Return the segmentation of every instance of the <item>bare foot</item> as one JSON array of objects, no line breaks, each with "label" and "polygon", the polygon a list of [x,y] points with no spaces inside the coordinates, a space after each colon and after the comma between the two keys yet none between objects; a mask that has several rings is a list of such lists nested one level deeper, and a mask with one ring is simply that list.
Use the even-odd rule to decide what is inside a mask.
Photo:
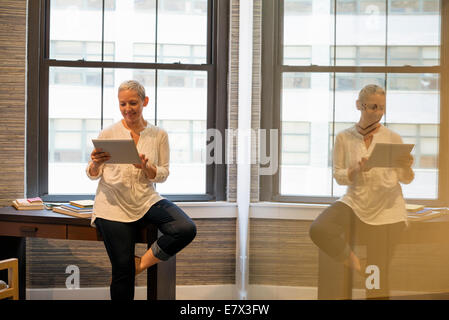
[{"label": "bare foot", "polygon": [[351,251],[350,255],[349,256],[344,262],[345,265],[350,268],[360,273],[361,271],[361,266],[359,258]]}]

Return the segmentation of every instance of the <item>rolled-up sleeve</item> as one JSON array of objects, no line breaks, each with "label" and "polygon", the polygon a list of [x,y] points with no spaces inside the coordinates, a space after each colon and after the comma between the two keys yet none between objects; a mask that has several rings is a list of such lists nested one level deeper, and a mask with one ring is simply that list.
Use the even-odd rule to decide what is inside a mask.
[{"label": "rolled-up sleeve", "polygon": [[156,167],[156,176],[152,179],[147,179],[152,183],[160,183],[165,182],[169,175],[169,169],[170,153],[168,135],[165,130],[161,130],[160,135],[159,146],[158,159],[158,163],[153,165],[157,166]]},{"label": "rolled-up sleeve", "polygon": [[333,154],[333,161],[334,177],[336,181],[339,185],[348,185],[353,184],[349,178],[348,173],[348,167],[346,163],[344,145],[343,138],[340,133],[336,138]]}]

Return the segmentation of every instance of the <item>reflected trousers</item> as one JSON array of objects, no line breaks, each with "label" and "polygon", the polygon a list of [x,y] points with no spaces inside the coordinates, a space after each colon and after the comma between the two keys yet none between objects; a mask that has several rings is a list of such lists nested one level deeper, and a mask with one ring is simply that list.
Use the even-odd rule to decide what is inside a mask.
[{"label": "reflected trousers", "polygon": [[[370,289],[366,287],[366,292],[367,298],[384,298],[389,296],[389,269],[392,257],[401,235],[406,226],[406,222],[401,222],[382,225],[370,225],[361,221],[349,206],[340,201],[337,201],[321,213],[310,226],[309,233],[311,239],[321,250],[334,259],[342,262],[349,257],[350,252],[354,249],[356,238],[362,238],[367,250],[366,266],[374,265],[379,268],[380,284],[379,288]],[[365,269],[361,272],[365,275]]]}]

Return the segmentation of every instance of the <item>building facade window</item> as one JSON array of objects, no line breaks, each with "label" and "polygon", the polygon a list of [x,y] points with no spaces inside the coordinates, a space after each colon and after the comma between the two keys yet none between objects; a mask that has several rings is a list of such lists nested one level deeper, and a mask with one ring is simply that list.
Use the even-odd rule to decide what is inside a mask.
[{"label": "building facade window", "polygon": [[[385,13],[386,3],[388,4],[388,9],[391,13],[399,15],[433,14],[438,14],[440,7],[440,0],[389,0],[385,1],[381,0],[336,0],[337,14],[369,14],[373,12]],[[334,1],[331,1],[331,12],[334,13]]]},{"label": "building facade window", "polygon": [[[180,14],[203,14],[207,12],[207,5],[206,1],[200,0],[158,0],[159,10],[167,12],[172,12]],[[156,4],[155,0],[134,0],[134,6],[135,10],[156,10]]]},{"label": "building facade window", "polygon": [[[103,0],[52,0],[54,8],[60,9],[67,9],[69,10],[75,8],[83,10],[102,10],[103,6]],[[105,0],[104,3],[105,10],[115,10],[116,4],[116,0]]]},{"label": "building facade window", "polygon": [[282,163],[285,165],[308,165],[310,162],[310,123],[302,122],[284,121],[282,123],[281,134],[282,140],[281,153]]}]

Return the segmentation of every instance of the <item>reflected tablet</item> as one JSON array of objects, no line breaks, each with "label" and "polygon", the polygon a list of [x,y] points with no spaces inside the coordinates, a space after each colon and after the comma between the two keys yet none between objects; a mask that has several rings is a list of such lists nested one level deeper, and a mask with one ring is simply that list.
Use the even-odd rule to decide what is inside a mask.
[{"label": "reflected tablet", "polygon": [[102,151],[107,152],[112,156],[106,163],[117,164],[140,164],[141,161],[138,154],[135,143],[132,139],[107,139],[109,140],[91,139],[96,149],[102,149]]},{"label": "reflected tablet", "polygon": [[410,154],[415,144],[396,144],[380,143],[376,143],[372,152],[370,156],[365,165],[372,168],[375,167],[385,167],[392,168],[399,167],[398,162],[399,159]]}]

